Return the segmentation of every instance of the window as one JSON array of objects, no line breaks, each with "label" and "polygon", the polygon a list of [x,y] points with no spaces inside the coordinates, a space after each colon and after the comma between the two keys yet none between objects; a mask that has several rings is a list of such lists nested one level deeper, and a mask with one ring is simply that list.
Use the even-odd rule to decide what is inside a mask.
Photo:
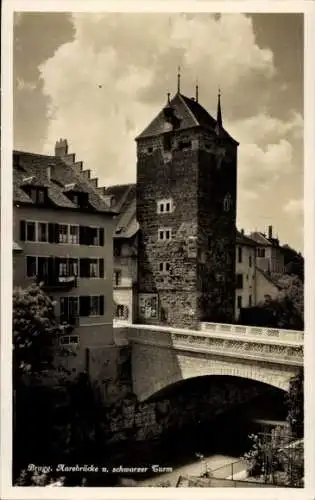
[{"label": "window", "polygon": [[37,194],[37,201],[39,204],[43,204],[45,201],[45,191],[41,189],[38,189]]},{"label": "window", "polygon": [[158,238],[160,241],[169,240],[172,238],[172,232],[170,228],[165,228],[163,229],[159,229],[158,234]]},{"label": "window", "polygon": [[26,241],[35,241],[36,239],[36,235],[35,222],[26,222]]},{"label": "window", "polygon": [[69,243],[74,244],[79,244],[79,226],[70,225],[69,239]]},{"label": "window", "polygon": [[160,272],[164,272],[163,273],[171,271],[170,270],[170,263],[166,262],[160,262],[159,264],[159,268]]},{"label": "window", "polygon": [[160,214],[167,213],[171,213],[172,211],[172,200],[168,199],[169,200],[160,200],[157,205],[158,208],[157,211]]},{"label": "window", "polygon": [[115,313],[115,317],[119,319],[128,319],[129,314],[129,310],[127,306],[120,304],[116,306]]},{"label": "window", "polygon": [[69,335],[71,336],[65,335],[60,338],[60,344],[63,345],[69,345],[78,344],[79,342],[79,336],[77,335]]},{"label": "window", "polygon": [[73,258],[69,259],[69,276],[78,276],[78,259],[71,259]]},{"label": "window", "polygon": [[72,197],[72,202],[77,205],[79,205],[79,195],[77,194],[73,194]]},{"label": "window", "polygon": [[249,258],[249,267],[252,267],[252,256],[250,253]]},{"label": "window", "polygon": [[242,296],[237,296],[237,308],[240,309],[242,308]]},{"label": "window", "polygon": [[191,140],[183,140],[179,142],[178,147],[180,150],[187,149],[191,149],[192,145]]},{"label": "window", "polygon": [[90,297],[90,316],[96,316],[103,315],[104,313],[102,305],[104,300],[104,297],[102,296],[94,296]]},{"label": "window", "polygon": [[164,151],[170,151],[172,147],[172,143],[171,136],[169,134],[165,134],[163,138],[163,147]]},{"label": "window", "polygon": [[37,261],[36,257],[31,256],[27,256],[26,263],[27,261],[27,277],[32,277],[36,276],[37,272]]},{"label": "window", "polygon": [[265,248],[257,248],[257,256],[261,258],[265,258]]},{"label": "window", "polygon": [[68,226],[63,224],[59,224],[59,243],[68,243]]},{"label": "window", "polygon": [[48,240],[48,224],[39,222],[38,225],[38,241],[41,242],[47,242]]},{"label": "window", "polygon": [[91,227],[90,230],[91,243],[90,244],[94,246],[98,246],[99,244],[99,233],[98,228]]},{"label": "window", "polygon": [[79,314],[79,297],[75,296],[67,296],[65,297],[60,297],[60,318],[61,322],[65,322],[74,323],[75,318],[77,318]]},{"label": "window", "polygon": [[96,246],[104,246],[104,228],[100,228],[85,226],[80,226],[79,229],[79,243],[83,245]]},{"label": "window", "polygon": [[98,260],[96,259],[91,259],[89,262],[89,275],[91,278],[95,278],[98,277]]},{"label": "window", "polygon": [[121,271],[117,270],[115,270],[114,273],[114,286],[120,286],[122,281]]},{"label": "window", "polygon": [[243,274],[237,274],[236,277],[236,288],[239,289],[243,289]]},{"label": "window", "polygon": [[249,295],[249,307],[252,307],[252,295]]},{"label": "window", "polygon": [[58,276],[61,277],[67,277],[68,275],[68,264],[67,259],[60,259],[58,269]]},{"label": "window", "polygon": [[238,247],[238,262],[241,263],[242,263],[242,247]]}]

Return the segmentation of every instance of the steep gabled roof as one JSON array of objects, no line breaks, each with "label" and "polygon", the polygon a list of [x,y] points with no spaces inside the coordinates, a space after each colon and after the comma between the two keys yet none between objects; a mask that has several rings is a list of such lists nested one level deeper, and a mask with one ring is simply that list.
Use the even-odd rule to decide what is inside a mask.
[{"label": "steep gabled roof", "polygon": [[246,236],[239,231],[237,229],[236,234],[236,243],[242,245],[251,246],[256,247],[257,245],[256,241],[255,241],[251,238],[247,236]]},{"label": "steep gabled roof", "polygon": [[108,196],[114,196],[114,207],[119,213],[116,219],[116,229],[114,235],[115,238],[130,238],[138,231],[139,227],[136,217],[136,184],[126,184],[122,185],[115,185],[107,187],[104,194]]},{"label": "steep gabled roof", "polygon": [[23,203],[33,205],[35,204],[24,189],[25,185],[37,187],[46,187],[49,200],[54,206],[62,208],[70,208],[80,210],[79,206],[73,203],[66,194],[69,190],[69,185],[73,185],[76,191],[87,193],[90,207],[97,212],[110,213],[116,214],[116,211],[109,207],[94,185],[72,165],[65,162],[62,158],[55,156],[44,155],[20,151],[13,151],[13,201],[17,203]]},{"label": "steep gabled roof", "polygon": [[[179,120],[177,130],[181,130],[190,129],[196,127],[202,127],[213,132],[215,135],[217,122],[196,100],[187,97],[180,93],[177,93],[167,106],[174,111],[174,116]],[[136,139],[137,140],[162,134],[164,131],[165,120],[164,107],[152,121]],[[233,141],[237,142],[222,128],[220,132],[220,136],[228,138]]]},{"label": "steep gabled roof", "polygon": [[263,233],[259,232],[254,232],[250,234],[250,238],[254,240],[257,244],[264,246],[272,246],[272,244],[266,237]]}]

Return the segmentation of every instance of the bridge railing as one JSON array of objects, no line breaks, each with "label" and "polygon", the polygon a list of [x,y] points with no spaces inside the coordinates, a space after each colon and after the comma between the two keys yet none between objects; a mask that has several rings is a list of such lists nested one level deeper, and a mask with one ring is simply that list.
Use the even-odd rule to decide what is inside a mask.
[{"label": "bridge railing", "polygon": [[218,334],[216,333],[225,334],[235,334],[235,337],[245,338],[244,337],[268,339],[276,339],[280,340],[287,341],[303,342],[304,338],[304,331],[271,328],[261,327],[226,324],[213,323],[207,322],[202,322],[200,325],[200,331],[204,332]]}]

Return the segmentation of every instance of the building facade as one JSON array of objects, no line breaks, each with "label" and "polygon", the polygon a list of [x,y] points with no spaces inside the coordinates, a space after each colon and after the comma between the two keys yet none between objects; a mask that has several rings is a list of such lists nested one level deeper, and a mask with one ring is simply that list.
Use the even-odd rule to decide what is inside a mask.
[{"label": "building facade", "polygon": [[44,290],[54,301],[56,315],[59,319],[73,327],[72,331],[60,339],[63,345],[72,346],[77,355],[72,361],[78,371],[85,369],[89,361],[88,357],[93,349],[114,345],[112,320],[113,314],[113,290],[112,286],[113,266],[113,247],[114,211],[107,204],[97,186],[97,179],[90,179],[90,172],[83,170],[82,162],[75,162],[75,156],[68,154],[68,146],[66,141],[57,141],[54,157],[17,151],[13,152],[14,192],[13,198],[14,206],[13,230],[14,248],[14,285],[25,287],[33,283],[41,283]]},{"label": "building facade", "polygon": [[223,128],[220,100],[219,96],[216,120],[198,103],[198,99],[189,99],[178,91],[174,98],[170,100],[148,127],[137,138],[137,158],[136,215],[139,226],[137,283],[138,293],[137,320],[142,323],[164,324],[176,327],[195,328],[200,321],[228,321],[234,319],[235,291],[235,239],[237,171],[237,143]]},{"label": "building facade", "polygon": [[256,252],[257,252],[256,260],[258,268],[268,273],[281,273],[285,272],[284,254],[279,242],[279,239],[273,236],[273,227],[269,225],[268,230],[268,234],[260,232],[254,232],[250,234],[251,239],[253,239],[257,244]]}]

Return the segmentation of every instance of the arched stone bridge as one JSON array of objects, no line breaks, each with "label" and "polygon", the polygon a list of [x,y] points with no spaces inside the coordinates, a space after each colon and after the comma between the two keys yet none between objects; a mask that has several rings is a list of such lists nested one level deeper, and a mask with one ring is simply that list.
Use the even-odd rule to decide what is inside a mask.
[{"label": "arched stone bridge", "polygon": [[295,375],[303,363],[303,348],[304,332],[220,324],[202,323],[199,330],[189,330],[158,326],[129,324],[124,326],[116,324],[114,330],[117,344],[128,343],[132,345],[132,368],[133,390],[139,400],[143,401],[169,386],[183,380],[200,376],[213,375],[230,375],[255,380],[284,390],[288,390],[290,378]]}]

